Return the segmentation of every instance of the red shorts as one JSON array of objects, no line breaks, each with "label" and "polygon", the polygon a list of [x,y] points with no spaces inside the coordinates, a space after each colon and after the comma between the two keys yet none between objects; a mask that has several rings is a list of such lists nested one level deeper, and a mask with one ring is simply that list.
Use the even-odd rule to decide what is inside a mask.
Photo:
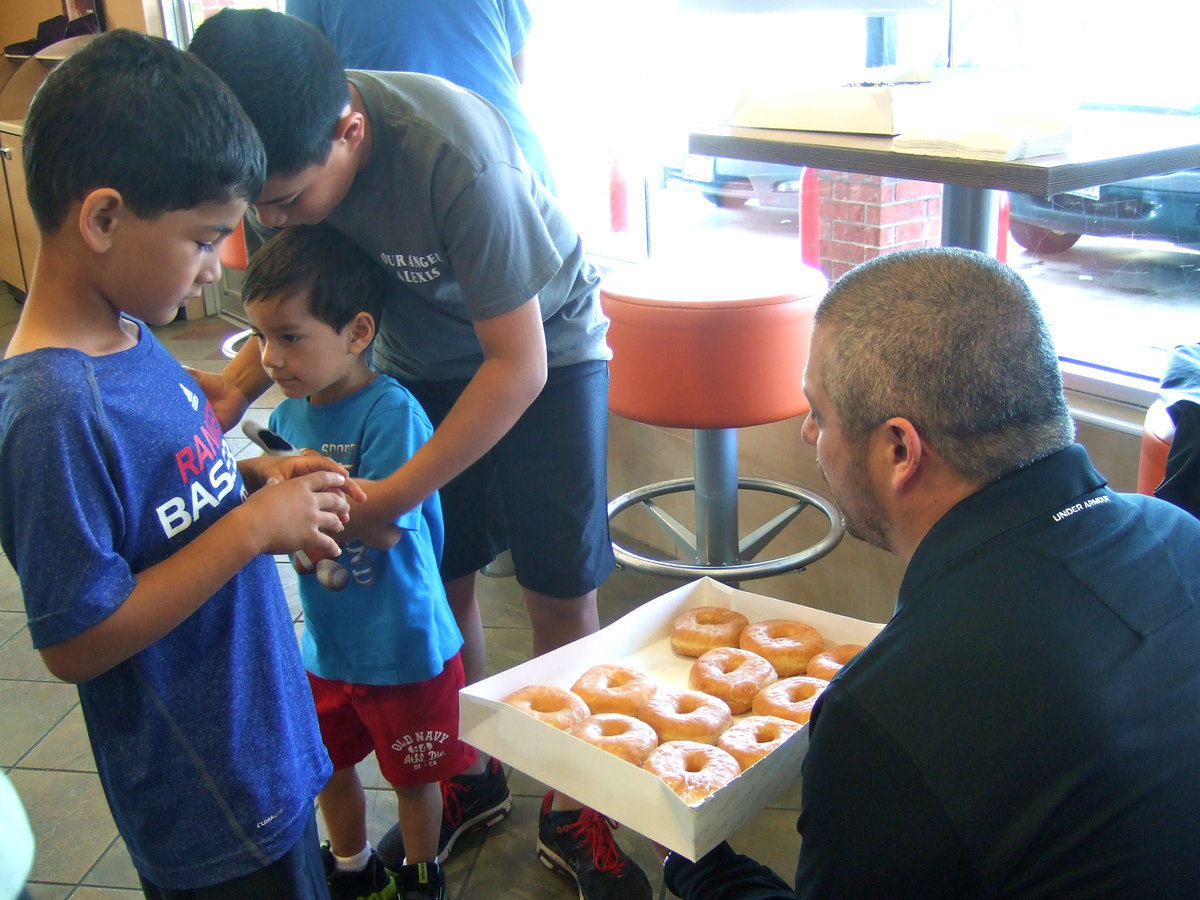
[{"label": "red shorts", "polygon": [[465,682],[459,653],[446,662],[441,674],[422,682],[396,686],[363,685],[323,679],[307,672],[314,700],[321,734],[335,770],[352,767],[374,751],[381,771],[389,783],[400,787],[434,783],[460,773],[476,759],[476,749],[458,740],[459,718],[458,692]]}]

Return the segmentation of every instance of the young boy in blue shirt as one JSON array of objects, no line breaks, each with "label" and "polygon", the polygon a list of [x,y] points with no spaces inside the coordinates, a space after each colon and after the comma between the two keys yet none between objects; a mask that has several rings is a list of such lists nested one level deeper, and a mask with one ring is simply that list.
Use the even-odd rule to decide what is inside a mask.
[{"label": "young boy in blue shirt", "polygon": [[341,489],[359,494],[342,468],[318,456],[236,462],[198,385],[156,340],[148,326],[166,324],[220,272],[216,249],[264,183],[265,161],[257,135],[234,99],[201,64],[164,41],[121,29],[98,37],[52,70],[32,101],[22,134],[28,195],[43,240],[27,298],[0,370],[0,540],[20,579],[33,643],[52,675],[77,685],[101,784],[148,898],[203,900],[256,897],[327,897],[312,801],[330,773],[301,667],[292,623],[272,556],[303,548],[332,556],[349,508]]},{"label": "young boy in blue shirt", "polygon": [[[438,861],[443,800],[438,781],[458,775],[477,760],[475,750],[458,740],[458,692],[465,682],[459,650],[463,642],[438,573],[444,526],[436,492],[397,519],[391,549],[375,549],[353,539],[336,562],[328,560],[299,582],[305,620],[302,650],[323,737],[336,771],[317,799],[330,836],[325,858],[333,900],[394,897],[397,889],[367,839],[364,794],[354,766],[374,750],[382,773],[395,790],[406,858],[396,875],[401,898],[441,900],[446,892]],[[433,426],[412,394],[391,377],[372,371],[368,358],[388,287],[388,276],[350,240],[328,226],[298,226],[273,237],[252,258],[243,284],[243,299],[265,370],[287,397],[270,416],[271,428],[294,446],[314,448],[338,461],[355,477],[380,480],[399,468],[431,437]],[[332,566],[339,577],[328,579],[322,569]]]}]

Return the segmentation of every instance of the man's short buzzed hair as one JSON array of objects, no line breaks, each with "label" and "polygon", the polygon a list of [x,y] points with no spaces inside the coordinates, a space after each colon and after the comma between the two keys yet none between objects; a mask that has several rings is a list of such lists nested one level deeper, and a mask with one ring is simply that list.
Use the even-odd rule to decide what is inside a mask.
[{"label": "man's short buzzed hair", "polygon": [[814,326],[827,328],[831,341],[820,372],[821,383],[849,440],[861,440],[890,417],[906,417],[963,479],[982,486],[1067,446],[1074,441],[1074,426],[1065,400],[1058,360],[1042,314],[1026,283],[1009,268],[984,254],[956,248],[933,248],[884,254],[850,271],[835,283],[818,308]]}]

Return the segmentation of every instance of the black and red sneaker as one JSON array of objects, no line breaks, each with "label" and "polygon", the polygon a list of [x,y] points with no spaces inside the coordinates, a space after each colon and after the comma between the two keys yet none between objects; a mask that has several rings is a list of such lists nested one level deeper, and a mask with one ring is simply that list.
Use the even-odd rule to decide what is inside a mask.
[{"label": "black and red sneaker", "polygon": [[[506,778],[498,760],[492,758],[481,775],[458,775],[441,783],[443,799],[443,813],[437,858],[438,863],[445,862],[458,838],[471,831],[496,824],[510,812],[512,803]],[[398,873],[404,864],[405,851],[399,826],[395,825],[387,831],[379,842],[377,852],[387,869]]]},{"label": "black and red sneaker", "polygon": [[618,847],[611,833],[615,823],[590,808],[560,812],[551,810],[552,791],[545,795],[539,821],[537,856],[546,866],[573,879],[578,887],[580,900],[652,900],[652,891],[646,876],[639,866]]}]

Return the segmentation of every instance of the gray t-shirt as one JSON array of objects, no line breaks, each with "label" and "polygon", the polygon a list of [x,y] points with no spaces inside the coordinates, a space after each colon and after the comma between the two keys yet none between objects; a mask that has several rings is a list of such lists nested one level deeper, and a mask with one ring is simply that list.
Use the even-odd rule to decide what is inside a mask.
[{"label": "gray t-shirt", "polygon": [[579,235],[528,168],[503,117],[483,99],[440,78],[411,73],[353,71],[347,77],[362,96],[371,127],[372,151],[367,164],[328,220],[395,275],[395,289],[386,307],[374,353],[377,367],[402,379],[437,380],[472,377],[483,358],[472,324],[513,310],[534,297],[539,298],[551,368],[611,357],[605,341],[607,326],[597,296],[598,273],[585,259]]}]

